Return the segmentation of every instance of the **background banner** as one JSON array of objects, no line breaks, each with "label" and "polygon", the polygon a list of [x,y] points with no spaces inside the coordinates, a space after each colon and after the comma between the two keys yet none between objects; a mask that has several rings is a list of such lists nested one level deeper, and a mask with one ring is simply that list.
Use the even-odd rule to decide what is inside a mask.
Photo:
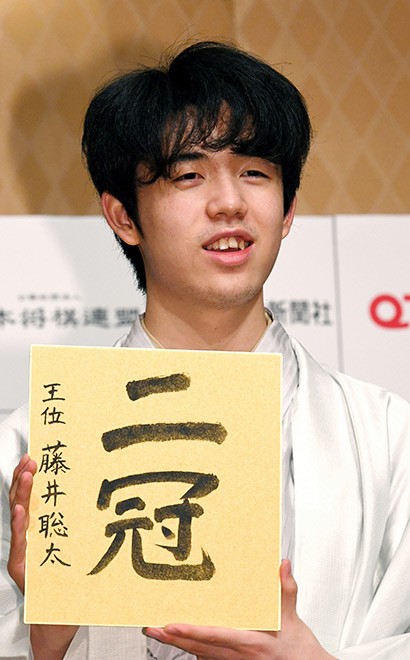
[{"label": "background banner", "polygon": [[[265,287],[266,304],[294,337],[300,340],[316,359],[359,378],[377,383],[410,399],[410,383],[407,375],[410,365],[410,290],[407,247],[410,243],[410,215],[370,216],[301,216],[296,218],[291,233],[283,243],[278,261]],[[28,400],[29,364],[29,344],[42,344],[110,346],[127,331],[134,317],[144,309],[144,297],[136,288],[133,275],[112,234],[100,216],[2,216],[0,220],[2,277],[0,293],[0,415],[4,416]]]}]

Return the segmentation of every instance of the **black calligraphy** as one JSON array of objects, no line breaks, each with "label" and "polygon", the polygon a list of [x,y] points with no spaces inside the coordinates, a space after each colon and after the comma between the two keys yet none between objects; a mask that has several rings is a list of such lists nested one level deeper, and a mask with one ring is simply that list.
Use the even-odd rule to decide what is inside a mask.
[{"label": "black calligraphy", "polygon": [[[45,539],[49,539],[53,536],[63,539],[68,537],[69,531],[65,521],[64,515],[60,510],[60,502],[67,494],[61,483],[61,478],[70,469],[64,451],[68,447],[61,439],[54,436],[59,432],[54,430],[54,424],[67,424],[62,418],[65,413],[63,409],[64,403],[54,403],[65,401],[65,397],[61,396],[61,383],[54,382],[42,385],[46,393],[41,403],[52,402],[40,414],[46,427],[44,433],[47,437],[47,442],[42,448],[42,455],[39,467],[39,476],[41,472],[48,478],[43,482],[44,490],[41,496],[45,510],[38,518],[39,524],[39,534],[43,535]],[[52,540],[45,551],[45,556],[40,566],[49,562],[67,567],[71,565],[62,558],[62,547],[58,547]],[[49,474],[54,475],[51,479]]]},{"label": "black calligraphy", "polygon": [[56,444],[52,445],[48,445],[42,448],[43,453],[41,463],[39,468],[39,472],[45,471],[43,472],[46,473],[51,472],[56,475],[61,471],[63,473],[70,469],[67,464],[66,460],[63,455],[63,449],[68,446],[58,440]]},{"label": "black calligraphy", "polygon": [[[112,539],[110,546],[89,574],[94,575],[105,569],[116,556],[124,543],[127,531],[131,532],[131,561],[134,571],[143,578],[165,580],[210,580],[216,571],[215,566],[210,556],[201,548],[199,561],[189,563],[192,549],[192,521],[202,516],[205,511],[201,505],[190,500],[204,497],[219,487],[219,478],[214,474],[174,470],[132,474],[112,480],[103,479],[97,499],[97,508],[101,510],[109,508],[113,494],[124,489],[134,488],[133,495],[117,502],[115,512],[119,519],[106,525],[105,536]],[[146,442],[203,441],[221,444],[227,436],[226,428],[219,423],[185,421],[177,423],[165,423],[139,424],[122,427],[103,433],[101,440],[104,448],[107,452],[124,449],[132,445]],[[189,375],[176,373],[170,375],[129,382],[126,386],[128,397],[133,401],[155,394],[172,393],[188,389],[190,385]],[[172,490],[172,497],[178,497],[177,501],[154,507],[150,517],[146,515],[122,518],[126,512],[145,512],[148,507],[146,500],[151,491],[145,490],[146,495],[142,498],[141,487],[155,484],[177,484],[179,492],[177,496]],[[160,527],[162,541],[154,544],[173,556],[174,562],[147,561],[144,552],[144,534]],[[184,484],[190,484],[188,490]]]}]

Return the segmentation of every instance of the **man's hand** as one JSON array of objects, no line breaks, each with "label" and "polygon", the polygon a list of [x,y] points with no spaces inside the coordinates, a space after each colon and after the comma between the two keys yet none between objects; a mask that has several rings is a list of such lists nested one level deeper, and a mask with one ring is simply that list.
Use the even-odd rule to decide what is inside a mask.
[{"label": "man's hand", "polygon": [[15,469],[13,473],[13,477],[9,495],[11,527],[11,539],[10,552],[8,564],[8,572],[22,593],[24,594],[25,564],[26,544],[26,533],[29,523],[29,505],[33,481],[33,477],[37,469],[37,465],[28,455],[24,455]]},{"label": "man's hand", "polygon": [[314,660],[329,659],[333,657],[322,648],[313,633],[296,614],[297,585],[291,573],[290,561],[284,560],[280,568],[280,574],[282,590],[282,628],[280,632],[248,631],[214,627],[203,627],[181,624],[168,625],[163,628],[146,628],[146,634],[164,643],[173,645],[197,656],[198,660],[301,660]]},{"label": "man's hand", "polygon": [[[9,495],[11,528],[11,536],[10,551],[8,563],[8,572],[20,590],[24,594],[25,573],[26,535],[29,524],[29,507],[34,475],[37,469],[37,465],[29,456],[25,454],[14,471]],[[42,625],[31,625],[31,641],[34,660],[61,660],[77,631],[78,626]]]}]

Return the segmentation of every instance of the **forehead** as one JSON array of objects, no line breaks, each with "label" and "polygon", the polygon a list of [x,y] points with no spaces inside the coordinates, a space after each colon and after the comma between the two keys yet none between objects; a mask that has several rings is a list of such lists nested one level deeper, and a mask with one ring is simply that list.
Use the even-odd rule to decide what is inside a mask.
[{"label": "forehead", "polygon": [[165,127],[162,139],[162,147],[164,158],[173,162],[179,155],[196,150],[211,151],[219,151],[230,148],[234,152],[239,145],[252,142],[255,133],[254,120],[251,116],[237,113],[224,101],[215,112],[205,112],[200,108],[189,106],[168,121]]},{"label": "forehead", "polygon": [[154,143],[146,145],[145,154],[141,156],[136,168],[137,185],[153,184],[157,179],[169,179],[176,163],[186,160],[186,155],[196,152],[205,152],[210,155],[228,150],[236,154],[258,157],[271,163],[282,164],[283,160],[280,132],[273,130],[271,118],[266,118],[266,111],[254,116],[244,104],[231,106],[225,101],[215,106],[212,102],[210,107],[187,105],[166,118],[165,123],[155,131],[156,137]]},{"label": "forehead", "polygon": [[168,119],[165,125],[164,136],[166,142],[173,143],[176,136],[189,144],[196,144],[207,143],[209,140],[218,139],[226,135],[233,123],[237,125],[241,132],[244,123],[249,123],[249,120],[240,115],[224,101],[218,108],[204,108],[188,105],[184,108]]}]

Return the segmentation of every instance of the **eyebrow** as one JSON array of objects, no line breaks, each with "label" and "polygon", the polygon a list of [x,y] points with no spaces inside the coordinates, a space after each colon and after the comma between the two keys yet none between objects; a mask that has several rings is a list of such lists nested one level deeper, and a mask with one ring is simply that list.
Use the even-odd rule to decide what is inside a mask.
[{"label": "eyebrow", "polygon": [[208,154],[204,151],[191,151],[189,152],[184,152],[175,156],[170,159],[169,164],[171,166],[188,161],[196,161],[208,158]]},{"label": "eyebrow", "polygon": [[[209,160],[209,153],[213,153],[213,150],[205,150],[191,151],[184,152],[174,156],[169,159],[168,164],[169,170],[178,164],[192,161]],[[271,165],[277,172],[281,172],[281,164],[273,162],[264,156],[249,154],[235,151],[231,151],[232,155],[239,158],[243,157],[254,158],[264,161]]]}]

